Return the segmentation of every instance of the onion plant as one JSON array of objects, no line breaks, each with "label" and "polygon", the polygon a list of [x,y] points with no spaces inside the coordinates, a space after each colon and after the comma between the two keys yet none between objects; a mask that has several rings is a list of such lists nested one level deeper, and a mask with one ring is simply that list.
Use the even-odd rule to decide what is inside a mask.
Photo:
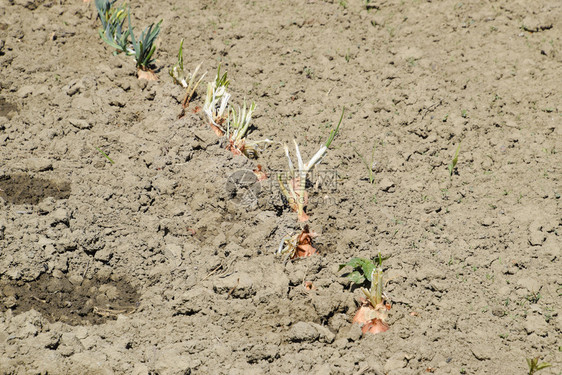
[{"label": "onion plant", "polygon": [[186,89],[186,93],[185,97],[182,101],[183,108],[187,108],[196,90],[200,83],[207,73],[208,72],[203,73],[197,80],[197,74],[202,64],[201,62],[195,69],[193,73],[186,74],[184,71],[183,58],[183,44],[184,40],[182,39],[180,43],[180,46],[178,54],[178,62],[168,71],[173,80],[175,84],[181,85],[182,87]]},{"label": "onion plant", "polygon": [[225,132],[224,125],[228,117],[228,113],[227,109],[229,100],[231,96],[227,91],[228,86],[230,82],[227,77],[226,71],[221,77],[220,70],[220,66],[219,64],[216,77],[214,81],[208,83],[206,97],[203,109],[209,120],[211,126],[217,135],[218,136],[223,136]]},{"label": "onion plant", "polygon": [[240,155],[243,154],[248,157],[257,157],[257,156],[262,144],[268,143],[272,142],[268,139],[260,141],[249,141],[245,138],[249,128],[252,115],[256,105],[253,101],[248,109],[244,100],[243,108],[237,111],[232,108],[230,110],[230,114],[227,121],[226,136],[228,140],[228,144],[227,148],[236,155]]},{"label": "onion plant", "polygon": [[330,134],[326,142],[314,155],[307,163],[303,163],[302,157],[299,148],[298,143],[293,139],[298,163],[298,171],[295,169],[289,153],[288,145],[284,145],[285,154],[288,160],[289,172],[286,186],[283,180],[281,174],[278,174],[278,179],[281,191],[288,201],[291,208],[298,213],[298,221],[305,221],[309,218],[304,209],[306,202],[306,193],[305,189],[308,172],[320,163],[338,132],[345,112],[343,110],[338,124],[336,128],[331,130]]},{"label": "onion plant", "polygon": [[244,99],[243,107],[241,110],[239,107],[237,112],[234,108],[230,108],[230,114],[227,123],[226,134],[229,144],[227,148],[236,154],[243,154],[246,146],[244,138],[248,130],[253,112],[256,106],[255,102],[252,102],[248,109],[246,107],[246,102]]},{"label": "onion plant", "polygon": [[106,26],[111,16],[112,12],[114,12],[113,4],[117,1],[116,0],[110,1],[112,0],[95,0],[95,5],[103,28],[105,29]]},{"label": "onion plant", "polygon": [[292,259],[311,256],[316,253],[316,249],[312,245],[312,239],[318,235],[318,234],[310,230],[308,223],[300,233],[287,236],[282,239],[276,254],[284,256],[288,259]]},{"label": "onion plant", "polygon": [[451,162],[448,166],[450,177],[452,177],[456,167],[458,161],[459,151],[460,153],[461,142],[459,142],[459,144],[456,150],[453,158]]},{"label": "onion plant", "polygon": [[529,368],[529,375],[534,375],[535,373],[536,372],[541,370],[553,366],[549,363],[543,362],[544,363],[539,363],[539,357],[534,357],[536,358],[526,358],[527,363]]},{"label": "onion plant", "polygon": [[124,21],[128,13],[124,5],[117,7],[113,7],[115,1],[105,0],[96,0],[95,4],[98,12],[98,15],[102,24],[102,29],[99,30],[99,34],[102,40],[110,46],[115,49],[114,54],[122,53],[127,53],[129,45],[129,39],[130,31],[126,29],[123,30]]},{"label": "onion plant", "polygon": [[[101,38],[109,45],[115,49],[115,54],[122,53],[135,58],[137,68],[139,69],[139,78],[141,77],[140,71],[150,72],[152,76],[143,75],[148,79],[157,79],[153,73],[149,71],[149,66],[154,62],[153,55],[156,49],[154,43],[160,31],[160,27],[162,20],[145,28],[138,39],[135,36],[133,28],[131,24],[131,17],[130,10],[126,9],[124,4],[114,8],[115,0],[96,0],[95,2],[99,18],[102,24],[102,28],[99,32]],[[124,28],[125,18],[128,18],[128,29]]]},{"label": "onion plant", "polygon": [[133,28],[131,24],[130,13],[128,15],[129,30],[131,41],[131,48],[127,53],[134,56],[137,68],[144,71],[147,71],[149,66],[153,63],[154,59],[152,57],[156,49],[154,42],[160,31],[161,19],[156,25],[152,24],[143,30],[139,39],[135,38]]},{"label": "onion plant", "polygon": [[[347,266],[351,267],[354,271],[348,274],[347,275],[348,279],[358,286],[359,284],[362,292],[373,307],[379,305],[384,302],[383,285],[383,276],[382,261],[386,259],[379,253],[377,258],[372,260],[361,258],[353,258],[347,263],[339,265],[339,270],[340,270]],[[361,286],[367,282],[370,282],[370,287],[366,288]]]},{"label": "onion plant", "polygon": [[[387,298],[383,290],[384,285],[382,263],[387,258],[383,258],[379,251],[378,257],[372,260],[361,258],[352,258],[348,263],[339,265],[340,270],[347,266],[351,267],[354,270],[346,276],[355,284],[360,286],[362,291],[366,298],[358,310],[353,320],[356,323],[361,324],[363,333],[368,332],[375,334],[388,330],[387,317],[387,312],[390,308],[390,304],[387,302]],[[370,281],[370,287],[366,288],[362,285]]]},{"label": "onion plant", "polygon": [[374,173],[373,169],[376,164],[374,157],[375,152],[376,144],[373,144],[371,159],[368,161],[353,145],[353,148],[356,153],[359,157],[365,166],[367,170],[369,175],[368,178],[369,183],[373,184],[375,180]]}]

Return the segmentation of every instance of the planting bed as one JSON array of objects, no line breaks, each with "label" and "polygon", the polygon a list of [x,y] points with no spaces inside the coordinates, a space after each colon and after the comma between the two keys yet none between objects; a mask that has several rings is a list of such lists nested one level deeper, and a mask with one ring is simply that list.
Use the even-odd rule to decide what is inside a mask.
[{"label": "planting bed", "polygon": [[[0,373],[17,374],[298,374],[527,374],[526,358],[537,357],[554,365],[539,374],[559,374],[562,369],[561,162],[562,4],[557,0],[442,1],[356,0],[340,1],[142,1],[129,4],[136,31],[163,18],[155,55],[158,82],[137,81],[133,58],[113,55],[100,39],[94,4],[63,0],[0,0]],[[307,161],[324,141],[346,107],[339,134],[310,182],[308,212],[318,252],[311,257],[287,262],[274,254],[283,238],[303,228],[281,199],[274,172],[288,168],[282,145],[296,138]],[[249,140],[273,139],[255,161],[231,154],[213,132],[202,112],[206,82],[214,77],[219,61],[231,80],[232,104],[241,105],[244,98],[257,102]],[[362,335],[360,327],[351,323],[361,295],[337,267],[353,257],[373,258],[380,252],[390,258],[383,263],[390,309],[388,332]],[[168,75],[183,37],[185,69],[192,70],[200,63],[209,72],[185,116],[178,119],[183,92]],[[249,172],[260,163],[270,178],[258,184]],[[358,153],[369,159],[374,146],[374,184]],[[458,163],[452,177],[447,169],[461,140]]]}]

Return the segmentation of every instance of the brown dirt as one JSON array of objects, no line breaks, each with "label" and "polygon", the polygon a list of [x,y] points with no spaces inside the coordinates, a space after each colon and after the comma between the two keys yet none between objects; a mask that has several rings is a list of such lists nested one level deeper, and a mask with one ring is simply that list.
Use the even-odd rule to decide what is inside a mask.
[{"label": "brown dirt", "polygon": [[[560,374],[561,360],[561,148],[562,4],[555,0],[443,1],[365,1],[187,2],[146,2],[131,4],[136,30],[163,18],[156,63],[159,82],[138,81],[131,57],[113,56],[100,39],[93,5],[80,1],[0,0],[0,291],[0,373],[233,374],[287,373],[338,374],[526,374],[526,358],[537,356],[554,365],[539,374]],[[203,104],[204,86],[180,120],[182,91],[166,74],[184,37],[185,66],[192,70],[200,61],[211,78],[220,61],[229,74],[234,104],[241,105],[244,97],[257,103],[251,140],[274,139],[255,161],[231,155],[194,108]],[[287,168],[281,144],[297,138],[305,158],[311,157],[338,119],[343,107],[347,108],[341,131],[310,184],[308,210],[311,229],[319,233],[316,256],[288,263],[274,254],[282,238],[302,228],[280,198],[273,172]],[[379,252],[392,257],[385,261],[390,329],[379,335],[365,335],[351,322],[360,297],[337,267],[354,256],[373,257]],[[259,162],[272,176],[256,190],[256,182],[232,183]],[[65,292],[71,306],[84,303],[84,317],[70,321],[56,295]],[[368,159],[374,146],[374,185],[354,148]],[[447,167],[462,140],[458,165],[451,178]],[[94,308],[112,318],[102,322],[93,318]]]}]

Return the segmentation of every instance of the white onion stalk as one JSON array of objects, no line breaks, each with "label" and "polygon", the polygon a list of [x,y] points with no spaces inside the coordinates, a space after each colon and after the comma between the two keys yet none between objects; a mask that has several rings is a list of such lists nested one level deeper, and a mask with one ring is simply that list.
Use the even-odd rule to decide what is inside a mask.
[{"label": "white onion stalk", "polygon": [[221,77],[220,72],[220,66],[219,64],[214,82],[208,83],[207,92],[203,109],[209,120],[212,128],[219,137],[224,135],[223,123],[227,120],[228,114],[227,108],[230,95],[226,90],[230,82],[227,77],[226,71]]},{"label": "white onion stalk", "polygon": [[193,73],[185,73],[184,69],[183,60],[183,44],[184,40],[182,39],[180,43],[180,46],[178,54],[178,62],[169,70],[169,74],[172,78],[175,83],[182,86],[186,90],[186,94],[182,102],[182,106],[184,109],[188,107],[191,100],[197,88],[207,73],[208,72],[203,73],[196,81],[198,71],[201,67],[202,63],[199,64],[195,69]]},{"label": "white onion stalk", "polygon": [[234,108],[231,108],[229,117],[227,125],[227,137],[231,142],[233,147],[240,149],[243,145],[243,140],[246,134],[249,127],[253,112],[256,106],[255,102],[252,102],[248,109],[246,107],[246,101],[244,100],[242,109],[238,108],[238,111],[234,110]]},{"label": "white onion stalk", "polygon": [[252,102],[248,108],[247,108],[245,99],[242,109],[238,108],[238,112],[234,108],[230,108],[230,112],[227,123],[226,136],[228,143],[227,149],[229,149],[233,154],[238,155],[243,154],[249,158],[253,157],[257,157],[259,151],[261,151],[263,144],[271,143],[272,141],[268,139],[257,141],[249,141],[245,138],[249,128],[253,113],[256,107],[255,102]]},{"label": "white onion stalk", "polygon": [[329,137],[325,144],[321,147],[307,163],[303,162],[298,143],[293,139],[298,164],[298,173],[295,173],[294,166],[290,156],[288,145],[283,145],[288,162],[290,179],[287,182],[287,186],[283,183],[281,174],[277,174],[281,190],[287,199],[291,208],[298,213],[298,221],[307,221],[309,217],[304,211],[304,207],[306,199],[306,194],[305,189],[307,176],[310,170],[320,163],[323,157],[326,153],[337,133],[343,119],[344,112],[343,110],[337,128],[331,130]]},{"label": "white onion stalk", "polygon": [[203,109],[211,124],[217,128],[224,134],[224,129],[222,125],[226,119],[225,114],[231,94],[228,93],[225,86],[216,87],[215,83],[213,82],[208,84],[206,97]]}]

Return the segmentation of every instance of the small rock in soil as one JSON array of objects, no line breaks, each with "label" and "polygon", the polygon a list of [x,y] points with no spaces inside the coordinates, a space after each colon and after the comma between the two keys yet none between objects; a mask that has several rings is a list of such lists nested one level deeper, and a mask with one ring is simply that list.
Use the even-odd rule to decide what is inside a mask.
[{"label": "small rock in soil", "polygon": [[33,86],[28,86],[30,85],[20,88],[17,92],[17,96],[20,98],[24,99],[31,95],[33,92],[34,91]]},{"label": "small rock in soil", "polygon": [[6,308],[11,309],[17,305],[17,301],[15,297],[13,296],[8,296],[6,299],[5,297],[3,303]]},{"label": "small rock in soil", "polygon": [[60,342],[61,338],[62,335],[60,333],[52,332],[44,332],[39,334],[35,340],[35,343],[40,347],[50,349],[56,349],[58,346]]},{"label": "small rock in soil", "polygon": [[562,315],[559,314],[555,319],[554,321],[556,329],[559,331],[562,331]]},{"label": "small rock in soil", "polygon": [[167,244],[164,249],[164,253],[171,263],[176,267],[182,264],[182,247],[176,244]]},{"label": "small rock in soil", "polygon": [[52,197],[48,197],[41,201],[37,206],[39,210],[43,213],[49,213],[53,211],[55,206],[56,200]]},{"label": "small rock in soil", "polygon": [[539,17],[529,15],[529,16],[525,17],[522,22],[522,26],[525,31],[532,32],[537,32],[550,29],[553,25],[552,21],[543,17]]},{"label": "small rock in soil", "polygon": [[196,314],[202,310],[206,306],[210,306],[214,303],[213,299],[213,295],[207,290],[202,288],[195,288],[188,291],[183,294],[178,298],[176,298],[173,304],[174,315],[191,315]]},{"label": "small rock in soil", "polygon": [[75,275],[71,275],[68,280],[69,280],[71,284],[76,285],[80,285],[82,283],[83,279],[81,276],[74,274]]},{"label": "small rock in soil", "polygon": [[59,354],[65,357],[71,356],[75,353],[81,352],[84,348],[79,339],[72,333],[63,333],[60,342],[60,344],[57,350]]}]

